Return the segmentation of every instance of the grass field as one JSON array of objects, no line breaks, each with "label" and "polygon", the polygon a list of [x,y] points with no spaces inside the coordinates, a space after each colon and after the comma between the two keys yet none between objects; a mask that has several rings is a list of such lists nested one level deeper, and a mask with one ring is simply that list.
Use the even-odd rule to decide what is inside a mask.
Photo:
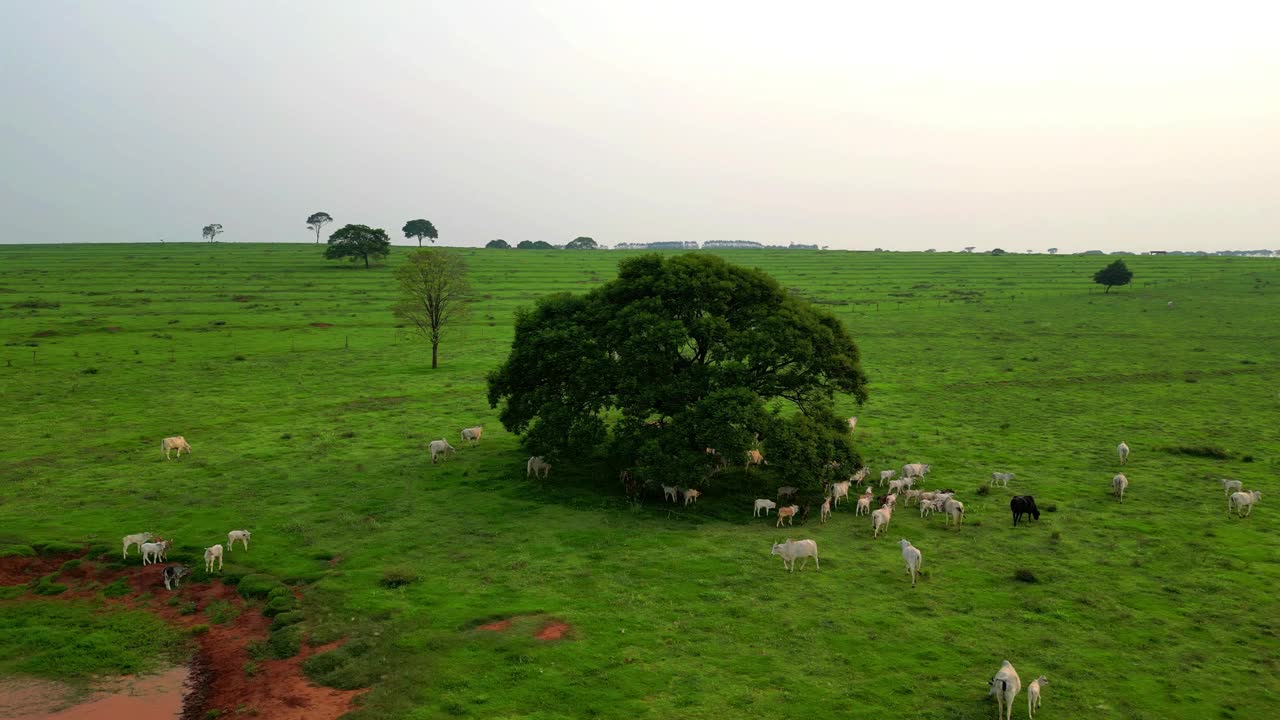
[{"label": "grass field", "polygon": [[[430,347],[394,326],[389,268],[339,268],[310,245],[0,245],[0,398],[10,417],[0,435],[0,543],[106,542],[150,528],[193,548],[223,541],[229,528],[251,528],[252,550],[228,556],[235,565],[310,582],[306,628],[356,639],[367,652],[337,657],[316,674],[339,686],[373,682],[357,715],[366,718],[789,718],[793,717],[990,718],[986,682],[1007,657],[1027,682],[1045,673],[1044,718],[1273,718],[1280,707],[1280,522],[1274,492],[1280,452],[1280,263],[1254,258],[1133,257],[1135,283],[1106,295],[1088,279],[1104,258],[783,251],[724,251],[729,260],[760,267],[845,320],[863,353],[873,395],[856,413],[858,447],[873,470],[931,462],[927,487],[955,487],[969,512],[962,530],[900,510],[887,537],[873,542],[869,523],[842,506],[830,524],[780,531],[750,516],[750,493],[724,497],[712,489],[688,512],[652,500],[637,508],[589,484],[595,468],[557,468],[545,486],[524,480],[524,455],[484,400],[484,374],[506,357],[514,309],[552,291],[583,291],[612,277],[620,252],[465,251],[478,296],[469,319],[441,345],[441,368],[429,370]],[[769,545],[785,536],[817,539],[823,570],[784,574]],[[476,423],[487,427],[483,444],[433,468],[422,447]],[[1250,518],[1228,519],[1219,477],[1236,477],[1265,496]],[[1045,513],[1039,526],[1011,528],[1008,498],[1033,493]],[[924,579],[912,590],[895,541],[908,537],[924,554]],[[1109,498],[1121,439],[1133,447],[1125,504]],[[166,463],[158,440],[185,434],[195,454]],[[573,626],[567,639],[547,644],[532,635],[552,618]],[[1008,490],[976,491],[995,469],[1018,473]],[[528,615],[503,634],[473,629],[489,619]],[[765,497],[786,480],[766,471],[755,479]],[[1178,453],[1206,445],[1226,450],[1225,459]],[[1014,580],[1023,568],[1039,581]],[[392,571],[407,583],[381,582]]]}]

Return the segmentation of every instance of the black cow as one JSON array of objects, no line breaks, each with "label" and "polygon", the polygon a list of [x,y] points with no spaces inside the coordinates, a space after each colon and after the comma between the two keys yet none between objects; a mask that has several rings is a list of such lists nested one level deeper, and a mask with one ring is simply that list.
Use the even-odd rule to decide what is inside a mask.
[{"label": "black cow", "polygon": [[1029,515],[1028,522],[1032,519],[1039,521],[1040,513],[1032,496],[1014,496],[1010,502],[1010,508],[1013,515],[1013,523],[1016,528],[1020,519],[1024,515]]}]

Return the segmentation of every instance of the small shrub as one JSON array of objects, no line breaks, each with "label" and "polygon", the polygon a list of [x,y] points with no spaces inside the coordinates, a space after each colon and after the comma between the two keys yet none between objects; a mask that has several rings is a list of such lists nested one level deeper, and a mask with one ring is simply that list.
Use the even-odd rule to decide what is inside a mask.
[{"label": "small shrub", "polygon": [[179,614],[184,616],[191,615],[197,612],[197,604],[193,601],[179,602]]},{"label": "small shrub", "polygon": [[225,326],[227,321],[223,321],[219,320],[220,321],[211,321],[211,325],[218,326]]},{"label": "small shrub", "polygon": [[269,600],[269,601],[262,611],[263,615],[267,617],[273,617],[295,610],[297,606],[296,602],[293,597],[279,596]]},{"label": "small shrub", "polygon": [[42,555],[52,555],[74,553],[80,552],[84,549],[82,544],[55,541],[44,544],[40,551]]},{"label": "small shrub", "polygon": [[29,586],[33,592],[39,595],[55,595],[63,593],[68,589],[67,586],[55,582],[56,578],[56,573],[44,576],[30,582]]},{"label": "small shrub", "polygon": [[247,599],[267,597],[272,590],[281,583],[276,577],[268,574],[255,573],[246,575],[240,578],[238,585],[238,592],[242,597]]},{"label": "small shrub", "polygon": [[104,588],[102,592],[105,597],[114,598],[122,597],[131,593],[131,589],[124,578],[117,578],[114,582]]},{"label": "small shrub", "polygon": [[215,720],[221,716],[221,710],[217,709],[212,709],[207,711],[205,715],[206,720]]},{"label": "small shrub", "polygon": [[267,648],[272,658],[279,659],[287,659],[297,655],[301,648],[302,628],[296,625],[289,625],[272,632],[267,641]]},{"label": "small shrub", "polygon": [[67,572],[76,569],[82,564],[82,560],[78,559],[74,559],[64,562],[60,567],[60,572]]},{"label": "small shrub", "polygon": [[986,496],[990,494],[990,484],[983,484],[977,488],[976,493],[980,496]]},{"label": "small shrub", "polygon": [[1029,583],[1037,583],[1038,580],[1032,571],[1022,568],[1015,571],[1014,575],[1014,579],[1020,582]]},{"label": "small shrub", "polygon": [[57,302],[47,301],[37,298],[29,298],[29,299],[15,303],[10,307],[14,309],[56,309],[60,307],[60,303]]},{"label": "small shrub", "polygon": [[283,433],[280,437],[280,439],[285,440],[290,440],[292,437],[291,433]]},{"label": "small shrub", "polygon": [[81,373],[88,375],[95,375],[99,373],[98,368],[94,367],[90,367],[82,369]]},{"label": "small shrub", "polygon": [[383,586],[389,588],[398,588],[412,583],[418,581],[418,574],[409,568],[402,567],[398,567],[385,570],[382,577],[379,582]]},{"label": "small shrub", "polygon": [[1253,455],[1249,454],[1246,454],[1241,457],[1241,462],[1246,463],[1253,463],[1255,460]]},{"label": "small shrub", "polygon": [[193,636],[197,636],[205,634],[210,631],[210,626],[206,624],[197,624],[190,627],[188,632]]},{"label": "small shrub", "polygon": [[305,615],[302,611],[291,611],[283,612],[275,616],[270,629],[274,630],[296,624],[301,622],[305,619]]},{"label": "small shrub", "polygon": [[244,663],[244,672],[247,677],[252,677],[256,675],[260,668],[258,663],[251,660]]},{"label": "small shrub", "polygon": [[1052,513],[1057,512],[1057,508],[1056,504],[1046,504],[1043,511]]},{"label": "small shrub", "polygon": [[0,545],[0,558],[19,556],[22,557],[32,557],[36,555],[36,551],[32,547],[25,545]]},{"label": "small shrub", "polygon": [[1177,455],[1186,455],[1209,458],[1222,459],[1229,459],[1232,455],[1229,451],[1219,446],[1211,445],[1192,446],[1184,445],[1176,445],[1163,448],[1165,452]]},{"label": "small shrub", "polygon": [[238,361],[245,361],[246,357],[242,354],[238,354],[233,357],[233,360]]},{"label": "small shrub", "polygon": [[356,437],[356,433],[353,431],[346,431],[341,434],[340,437],[349,439]]}]

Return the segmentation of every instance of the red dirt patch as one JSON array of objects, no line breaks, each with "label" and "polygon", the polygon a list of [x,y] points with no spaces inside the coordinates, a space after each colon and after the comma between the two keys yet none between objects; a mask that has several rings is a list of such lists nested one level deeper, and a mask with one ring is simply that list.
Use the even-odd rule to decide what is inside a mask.
[{"label": "red dirt patch", "polygon": [[496,632],[504,632],[510,628],[512,624],[512,620],[508,618],[478,626],[476,629],[478,630]]},{"label": "red dirt patch", "polygon": [[[305,641],[299,654],[287,660],[260,660],[252,678],[244,672],[250,643],[268,637],[271,620],[263,616],[255,606],[247,606],[233,587],[220,583],[184,584],[174,593],[164,590],[162,576],[163,565],[135,566],[116,571],[101,568],[86,560],[75,570],[59,575],[63,582],[74,587],[54,598],[98,598],[98,591],[83,589],[84,581],[94,580],[105,585],[123,577],[133,593],[120,598],[104,598],[105,603],[149,611],[169,622],[185,628],[207,623],[208,631],[194,637],[199,649],[191,664],[192,690],[184,701],[183,718],[205,718],[210,710],[219,710],[222,716],[232,716],[241,708],[262,720],[335,720],[353,709],[353,701],[362,691],[345,691],[311,685],[300,668],[306,658],[334,648],[338,643],[312,648]],[[0,557],[0,585],[21,584],[54,571],[72,555],[54,558]],[[203,609],[217,599],[242,609],[234,621],[226,625],[210,624],[202,612],[182,616],[179,606],[166,603],[174,595]]]},{"label": "red dirt patch", "polygon": [[315,322],[310,324],[311,327],[322,328],[329,328],[334,326],[331,323]]},{"label": "red dirt patch", "polygon": [[569,624],[559,621],[553,620],[542,627],[535,636],[537,639],[545,641],[555,641],[563,639],[567,634],[571,632],[572,628]]}]

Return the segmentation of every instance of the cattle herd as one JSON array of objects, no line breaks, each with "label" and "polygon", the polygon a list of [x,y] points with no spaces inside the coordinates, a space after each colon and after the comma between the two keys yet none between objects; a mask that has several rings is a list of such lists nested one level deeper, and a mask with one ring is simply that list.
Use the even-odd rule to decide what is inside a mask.
[{"label": "cattle herd", "polygon": [[[820,505],[817,500],[796,504],[797,486],[779,486],[776,499],[756,498],[753,504],[753,517],[776,515],[775,527],[793,526],[797,518],[804,522],[817,504],[821,523],[825,524],[842,501],[849,501],[851,487],[866,485],[856,497],[855,516],[869,516],[873,540],[886,531],[900,500],[904,508],[916,504],[923,519],[937,513],[945,516],[947,526],[962,526],[966,508],[951,489],[927,490],[920,488],[931,469],[929,464],[909,463],[896,470],[881,470],[877,487],[884,488],[884,494],[877,495],[866,467],[860,468],[845,481],[826,484]],[[990,694],[997,699],[998,719],[1010,720],[1013,702],[1023,686],[1013,665],[1006,660],[989,683]],[[802,571],[812,557],[816,570],[820,570],[818,547],[814,539],[788,540],[772,544],[771,555],[781,557],[785,571],[795,572],[798,559]],[[123,537],[123,557],[134,544],[139,547],[144,565],[164,562],[172,543],[147,532]],[[1222,479],[1228,514],[1247,517],[1261,498],[1261,491],[1245,491],[1240,480]],[[1040,512],[1032,495],[1015,495],[1009,502],[1015,528],[1023,519],[1039,520]],[[922,568],[923,552],[905,538],[898,541],[911,583],[914,588]],[[690,506],[703,494],[697,489],[662,484],[663,501]],[[1042,674],[1027,687],[1028,715],[1032,716],[1041,703],[1041,688],[1049,682]],[[180,580],[192,571],[180,564],[163,568],[163,580],[167,589],[177,589]],[[164,438],[160,446],[167,460],[173,452],[191,454],[191,447],[182,436]],[[545,479],[553,467],[540,455],[528,458],[525,475]],[[453,454],[456,449],[444,439],[429,441],[428,448],[432,464]],[[204,550],[206,573],[222,569],[223,545],[216,544]],[[1121,472],[1112,477],[1110,489],[1121,504],[1130,480]],[[230,551],[238,540],[246,552],[250,538],[249,530],[235,530],[228,532],[226,549]],[[461,442],[472,446],[479,445],[484,429],[478,425],[461,430]],[[743,468],[749,471],[753,466],[768,465],[760,449],[746,451]],[[1017,478],[1015,473],[993,472],[989,485],[1006,487]],[[619,475],[630,496],[638,496],[640,485],[626,469]],[[1116,448],[1120,464],[1127,464],[1131,448],[1122,441]],[[728,465],[716,450],[708,448],[706,453],[717,457],[717,470]],[[856,427],[857,418],[849,418],[850,432]]]}]

